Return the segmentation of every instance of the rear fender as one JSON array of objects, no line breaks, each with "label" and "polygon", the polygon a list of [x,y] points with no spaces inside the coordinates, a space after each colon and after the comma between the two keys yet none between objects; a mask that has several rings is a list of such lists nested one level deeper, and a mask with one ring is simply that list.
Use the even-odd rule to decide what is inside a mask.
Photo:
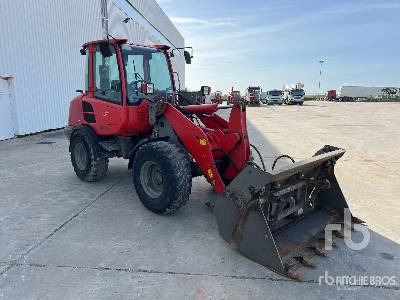
[{"label": "rear fender", "polygon": [[[81,125],[73,128],[70,138],[70,141],[80,134],[85,136],[89,142],[93,145],[94,153],[94,158],[96,159],[100,157],[101,155],[101,149],[99,145],[99,138],[96,134],[92,128],[86,125]],[[69,146],[69,150],[71,153],[71,149]]]}]

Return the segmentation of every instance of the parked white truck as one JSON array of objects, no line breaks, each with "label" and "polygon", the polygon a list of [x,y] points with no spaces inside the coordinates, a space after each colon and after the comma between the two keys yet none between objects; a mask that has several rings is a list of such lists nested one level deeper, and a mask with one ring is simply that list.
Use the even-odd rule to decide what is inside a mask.
[{"label": "parked white truck", "polygon": [[304,84],[300,83],[296,83],[289,85],[285,85],[283,89],[284,90],[283,95],[283,99],[284,103],[289,105],[291,104],[295,104],[302,105],[304,102],[305,91],[304,90]]},{"label": "parked white truck", "polygon": [[275,90],[270,90],[264,93],[264,103],[271,105],[275,104],[282,105],[283,103],[283,91],[274,89]]},{"label": "parked white truck", "polygon": [[347,86],[341,85],[337,92],[337,101],[352,101],[369,100],[388,99],[400,97],[400,88],[388,87],[379,87],[357,86]]}]

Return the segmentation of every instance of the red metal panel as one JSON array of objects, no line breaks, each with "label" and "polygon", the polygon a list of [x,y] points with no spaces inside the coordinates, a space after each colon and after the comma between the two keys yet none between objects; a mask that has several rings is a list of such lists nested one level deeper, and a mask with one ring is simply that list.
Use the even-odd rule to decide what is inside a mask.
[{"label": "red metal panel", "polygon": [[214,113],[218,110],[217,109],[218,104],[203,104],[199,105],[188,105],[183,107],[182,109],[187,112],[190,113],[197,113],[202,114],[200,113],[210,114]]},{"label": "red metal panel", "polygon": [[174,107],[168,104],[165,111],[164,116],[165,116],[188,151],[193,157],[205,177],[214,187],[217,192],[224,192],[225,186],[215,165],[213,156],[210,148],[209,141],[205,133],[185,116]]}]

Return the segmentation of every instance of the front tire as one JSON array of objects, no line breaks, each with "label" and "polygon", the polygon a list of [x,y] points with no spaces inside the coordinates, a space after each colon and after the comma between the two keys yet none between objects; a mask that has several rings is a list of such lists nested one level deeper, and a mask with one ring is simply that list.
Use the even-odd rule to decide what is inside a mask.
[{"label": "front tire", "polygon": [[170,214],[186,204],[189,198],[191,192],[192,178],[189,158],[183,151],[173,144],[161,141],[146,144],[139,149],[135,156],[133,166],[133,180],[135,188],[140,200],[146,208],[155,213],[160,214]]},{"label": "front tire", "polygon": [[94,145],[92,143],[85,135],[78,132],[72,136],[71,141],[70,147],[71,157],[71,162],[73,166],[74,170],[76,174],[82,181],[89,182],[95,182],[101,180],[106,174],[108,170],[108,158],[96,158],[95,155]]}]

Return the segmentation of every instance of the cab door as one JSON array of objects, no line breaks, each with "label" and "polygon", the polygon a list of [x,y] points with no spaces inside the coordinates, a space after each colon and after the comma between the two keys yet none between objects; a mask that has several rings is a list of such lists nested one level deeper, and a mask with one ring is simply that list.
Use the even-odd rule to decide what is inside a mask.
[{"label": "cab door", "polygon": [[89,72],[88,77],[88,93],[83,97],[82,104],[84,118],[99,135],[112,135],[117,134],[121,126],[123,109],[121,75],[119,71],[118,60],[115,46],[107,43],[103,43],[89,48],[88,68]]}]

